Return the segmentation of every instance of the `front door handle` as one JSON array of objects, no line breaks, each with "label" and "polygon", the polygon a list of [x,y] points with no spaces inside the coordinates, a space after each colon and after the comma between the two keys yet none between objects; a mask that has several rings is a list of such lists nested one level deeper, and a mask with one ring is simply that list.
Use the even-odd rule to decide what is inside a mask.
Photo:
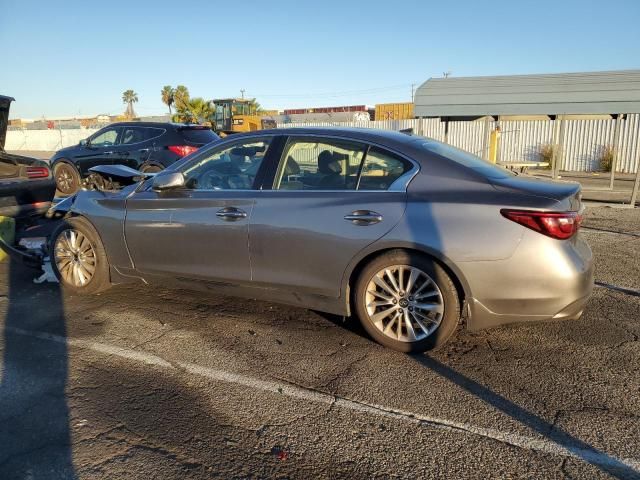
[{"label": "front door handle", "polygon": [[361,225],[361,226],[374,224],[378,223],[382,221],[383,217],[382,215],[376,212],[367,210],[356,210],[344,216],[344,220],[350,221],[356,225]]},{"label": "front door handle", "polygon": [[216,212],[216,216],[224,220],[231,221],[247,217],[247,213],[245,211],[238,209],[234,207],[226,207]]}]

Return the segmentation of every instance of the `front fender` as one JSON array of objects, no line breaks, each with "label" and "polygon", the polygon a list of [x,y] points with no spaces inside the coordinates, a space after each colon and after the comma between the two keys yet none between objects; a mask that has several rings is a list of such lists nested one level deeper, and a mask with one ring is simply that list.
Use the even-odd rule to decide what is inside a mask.
[{"label": "front fender", "polygon": [[132,264],[127,251],[124,235],[124,226],[126,199],[130,192],[129,188],[116,192],[107,192],[96,190],[83,190],[77,193],[69,204],[63,205],[66,210],[66,215],[82,216],[88,220],[94,227],[102,240],[109,263],[114,267],[133,268]]}]

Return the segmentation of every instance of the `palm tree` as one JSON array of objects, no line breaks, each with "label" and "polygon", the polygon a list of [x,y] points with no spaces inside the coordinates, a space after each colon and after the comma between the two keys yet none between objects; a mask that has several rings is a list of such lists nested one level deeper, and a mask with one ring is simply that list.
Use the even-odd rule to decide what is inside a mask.
[{"label": "palm tree", "polygon": [[175,90],[169,85],[165,85],[161,91],[161,94],[162,102],[168,106],[169,110],[169,115],[172,115],[171,106],[174,102],[174,98]]},{"label": "palm tree", "polygon": [[201,97],[196,97],[188,100],[181,108],[177,108],[177,113],[172,117],[173,121],[187,123],[198,123],[202,124],[211,123],[214,112],[211,102],[205,100]]},{"label": "palm tree", "polygon": [[178,85],[174,91],[173,97],[175,106],[177,110],[184,110],[189,102],[189,92],[186,86],[182,85]]},{"label": "palm tree", "polygon": [[136,117],[133,107],[133,103],[138,102],[138,98],[137,93],[130,89],[123,92],[122,99],[123,103],[127,103],[127,107],[125,111],[125,116],[130,119]]}]

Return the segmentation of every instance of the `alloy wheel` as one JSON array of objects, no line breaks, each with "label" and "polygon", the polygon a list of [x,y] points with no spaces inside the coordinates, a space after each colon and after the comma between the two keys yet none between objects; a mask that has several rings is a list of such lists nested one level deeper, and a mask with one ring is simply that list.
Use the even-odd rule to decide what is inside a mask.
[{"label": "alloy wheel", "polygon": [[372,323],[385,335],[395,340],[405,342],[414,342],[422,340],[429,336],[440,326],[444,313],[444,303],[441,291],[433,279],[426,273],[420,269],[407,265],[394,265],[385,268],[376,273],[368,283],[364,299],[367,313]]},{"label": "alloy wheel", "polygon": [[64,193],[68,193],[73,189],[74,180],[72,174],[68,169],[64,167],[59,167],[56,173],[56,181],[58,188],[58,190]]},{"label": "alloy wheel", "polygon": [[96,268],[96,254],[93,246],[87,237],[79,231],[74,229],[63,230],[56,240],[54,251],[54,255],[57,268],[64,281],[77,287],[81,287],[87,285],[94,276]]}]

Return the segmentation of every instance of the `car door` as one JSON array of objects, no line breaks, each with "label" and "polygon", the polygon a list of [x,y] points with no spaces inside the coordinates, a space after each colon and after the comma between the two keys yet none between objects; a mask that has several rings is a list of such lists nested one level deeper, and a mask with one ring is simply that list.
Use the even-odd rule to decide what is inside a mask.
[{"label": "car door", "polygon": [[118,126],[114,127],[107,127],[97,132],[86,141],[85,145],[81,146],[78,152],[75,156],[76,163],[83,176],[87,175],[90,168],[95,166],[112,164],[114,152],[118,145],[122,128]]},{"label": "car door", "polygon": [[[403,216],[406,204],[406,191],[397,185],[408,175],[412,175],[419,168],[413,162],[364,143],[329,137],[292,137],[288,139],[274,177],[272,189],[262,189],[253,209],[249,233],[254,282],[293,291],[332,297],[339,297],[342,277],[348,264],[356,254],[391,230]],[[381,158],[390,165],[381,165]]]},{"label": "car door", "polygon": [[131,168],[138,169],[149,157],[154,147],[153,141],[164,133],[165,129],[151,127],[129,126],[124,126],[118,147],[114,149],[113,163],[127,166]]},{"label": "car door", "polygon": [[274,137],[245,138],[241,140],[230,140],[207,149],[176,169],[185,175],[186,188],[161,192],[146,188],[133,194],[127,201],[125,227],[126,242],[135,268],[143,274],[178,277],[182,279],[207,280],[232,284],[241,284],[251,279],[248,244],[248,227],[255,202],[257,179],[261,173],[263,161],[274,146]]}]

